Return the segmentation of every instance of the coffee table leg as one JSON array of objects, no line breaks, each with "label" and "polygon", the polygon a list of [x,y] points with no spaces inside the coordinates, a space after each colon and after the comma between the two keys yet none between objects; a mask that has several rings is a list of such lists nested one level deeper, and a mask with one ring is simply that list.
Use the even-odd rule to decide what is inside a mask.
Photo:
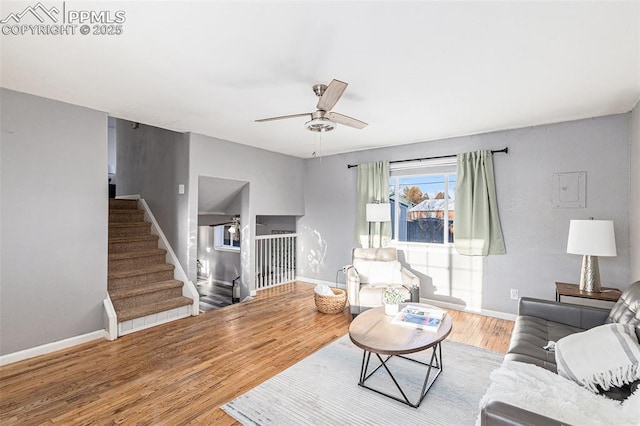
[{"label": "coffee table leg", "polygon": [[[421,395],[420,399],[415,407],[417,408],[425,397],[431,386],[432,386],[436,379],[442,371],[443,368],[442,363],[442,355],[441,346],[439,342],[433,349],[432,355],[428,367],[427,372],[424,383],[422,388]],[[429,377],[431,373],[432,367],[437,369],[436,375],[429,385]]]},{"label": "coffee table leg", "polygon": [[366,379],[366,373],[368,369],[369,362],[371,353],[367,351],[363,351],[363,358],[361,366],[360,377],[360,379],[359,384],[362,385]]},{"label": "coffee table leg", "polygon": [[[431,387],[442,370],[442,353],[441,346],[439,343],[432,347],[432,353],[429,363],[422,362],[417,360],[398,355],[398,357],[420,364],[427,366],[427,371],[420,395],[417,403],[411,403],[398,382],[386,364],[388,360],[392,358],[392,354],[383,360],[380,354],[375,354],[381,364],[368,374],[371,352],[365,351],[364,350],[360,374],[360,380],[358,385],[395,400],[415,408],[419,407]],[[373,374],[382,367],[385,369],[391,378],[403,399],[397,397],[365,385],[366,380],[370,378]],[[433,369],[437,370],[433,380],[429,381]]]}]

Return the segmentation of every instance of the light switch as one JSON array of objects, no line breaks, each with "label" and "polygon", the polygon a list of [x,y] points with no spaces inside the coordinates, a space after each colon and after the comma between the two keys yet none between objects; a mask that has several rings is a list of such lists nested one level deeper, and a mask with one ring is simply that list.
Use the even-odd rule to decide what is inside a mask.
[{"label": "light switch", "polygon": [[178,189],[178,194],[184,194],[185,190],[185,188],[184,184],[179,184]]}]

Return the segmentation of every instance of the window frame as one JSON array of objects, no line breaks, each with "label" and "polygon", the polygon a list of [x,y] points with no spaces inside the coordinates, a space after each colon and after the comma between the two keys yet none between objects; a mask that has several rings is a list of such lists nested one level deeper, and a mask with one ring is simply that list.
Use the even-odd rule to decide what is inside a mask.
[{"label": "window frame", "polygon": [[[457,184],[457,164],[455,158],[452,160],[427,161],[416,163],[406,163],[395,167],[391,165],[389,181],[389,188],[393,187],[393,191],[394,199],[392,216],[395,220],[391,223],[394,238],[391,240],[396,244],[407,244],[430,245],[441,247],[450,247],[454,245],[454,242],[449,242],[449,226],[443,226],[443,243],[432,242],[406,241],[399,240],[400,222],[400,205],[399,198],[401,194],[400,183],[401,179],[406,178],[443,176],[443,190],[445,197],[443,221],[448,220],[449,214],[449,179],[451,175],[455,175]],[[455,213],[454,215],[454,225],[455,223]],[[455,230],[453,239],[455,240]]]},{"label": "window frame", "polygon": [[[231,244],[225,244],[225,237],[224,232],[228,233],[228,229],[229,229],[231,225],[218,225],[214,227],[214,250],[232,252],[239,252],[241,243],[239,236],[237,240],[230,238]],[[234,240],[239,245],[233,245]],[[239,233],[239,229],[235,232]]]}]

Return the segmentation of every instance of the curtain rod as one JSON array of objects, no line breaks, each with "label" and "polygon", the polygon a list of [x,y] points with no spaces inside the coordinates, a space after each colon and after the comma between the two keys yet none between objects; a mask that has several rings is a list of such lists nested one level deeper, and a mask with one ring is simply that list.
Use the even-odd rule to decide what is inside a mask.
[{"label": "curtain rod", "polygon": [[[451,154],[453,155],[448,155],[429,157],[409,159],[403,160],[399,160],[389,161],[390,164],[417,161],[448,158],[452,158],[457,156],[457,154]],[[492,154],[499,153],[503,153],[508,154],[508,146],[500,150],[492,150],[491,152]],[[358,167],[358,164],[353,165],[349,164],[346,168],[351,168]]]}]

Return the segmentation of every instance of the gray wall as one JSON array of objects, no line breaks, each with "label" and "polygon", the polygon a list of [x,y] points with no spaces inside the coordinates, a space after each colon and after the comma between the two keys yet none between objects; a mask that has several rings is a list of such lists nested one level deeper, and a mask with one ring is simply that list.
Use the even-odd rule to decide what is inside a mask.
[{"label": "gray wall", "polygon": [[[519,289],[519,295],[555,299],[555,281],[578,282],[581,263],[581,257],[565,253],[569,220],[593,217],[614,220],[618,253],[616,258],[600,258],[601,275],[604,285],[626,288],[629,283],[629,114],[619,115],[477,135],[339,155],[305,161],[306,215],[298,221],[300,259],[310,260],[299,266],[298,276],[333,282],[337,270],[351,261],[351,251],[355,243],[354,234],[355,202],[357,169],[347,169],[347,165],[380,160],[395,160],[452,154],[481,149],[499,149],[509,146],[509,154],[495,154],[494,161],[500,214],[507,248],[507,255],[482,258],[470,258],[451,252],[443,252],[441,248],[427,249],[422,245],[413,245],[402,254],[406,264],[421,277],[421,297],[467,306],[473,309],[510,313],[516,313],[517,303],[509,298],[510,288]],[[587,171],[587,207],[583,209],[553,209],[551,201],[552,173],[573,171]],[[444,265],[446,278],[429,264]]]},{"label": "gray wall", "polygon": [[0,228],[0,351],[2,355],[103,329],[102,314],[107,285],[107,224],[108,220],[107,141],[107,114],[96,111],[0,88],[1,168],[0,193],[1,206]]},{"label": "gray wall", "polygon": [[630,252],[630,282],[634,282],[640,280],[640,101],[633,110],[631,115],[630,136],[630,210],[630,237],[631,241]]},{"label": "gray wall", "polygon": [[241,274],[240,251],[235,252],[227,250],[220,250],[215,248],[214,241],[214,227],[206,226],[198,226],[198,259],[203,262],[209,265],[209,276],[210,280],[221,281],[226,283],[230,283]]},{"label": "gray wall", "polygon": [[[117,158],[116,152],[117,148],[116,127],[116,119],[112,117],[109,117],[108,122],[108,167],[110,172],[114,173],[116,172]],[[111,183],[115,183],[115,179],[114,181]]]},{"label": "gray wall", "polygon": [[301,159],[198,134],[191,134],[189,142],[190,161],[189,176],[189,232],[183,236],[188,240],[189,254],[189,276],[194,280],[196,275],[198,194],[198,176],[206,176],[250,182],[241,191],[241,249],[242,275],[241,298],[245,298],[254,289],[253,274],[255,260],[254,233],[256,215],[289,215],[298,216],[304,214],[303,171],[304,161]]},{"label": "gray wall", "polygon": [[296,228],[297,218],[293,216],[258,216],[256,219],[257,222],[256,227],[256,235],[271,235],[273,231],[286,231],[292,233],[296,233]]},{"label": "gray wall", "polygon": [[[116,195],[138,194],[145,199],[184,269],[187,270],[187,253],[186,238],[179,238],[188,232],[187,220],[189,164],[189,146],[188,135],[141,124],[135,130],[131,122],[124,120],[116,120],[117,144],[117,156]],[[178,185],[182,183],[185,187],[185,194],[178,194]]]}]

